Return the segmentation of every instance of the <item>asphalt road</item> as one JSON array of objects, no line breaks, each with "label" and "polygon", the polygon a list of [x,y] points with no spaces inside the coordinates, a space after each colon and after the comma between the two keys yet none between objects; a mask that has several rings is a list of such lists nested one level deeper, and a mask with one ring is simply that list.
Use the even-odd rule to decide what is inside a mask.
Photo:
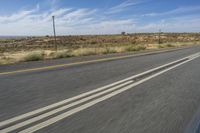
[{"label": "asphalt road", "polygon": [[[198,58],[149,80],[124,92],[110,98],[59,121],[37,131],[43,133],[53,133],[57,132],[62,133],[119,133],[183,133],[198,124],[198,117],[200,113],[200,58]],[[190,48],[176,51],[129,58],[103,62],[91,63],[60,68],[26,72],[4,75],[0,75],[0,122],[14,117],[43,107],[60,101],[95,89],[143,72],[148,70],[196,53],[200,51],[200,46]],[[28,63],[8,66],[9,70],[4,67],[0,67],[2,73],[5,70],[13,71],[31,65]],[[25,129],[35,124],[33,123],[22,129]],[[13,131],[15,132],[21,131],[20,130]]]}]

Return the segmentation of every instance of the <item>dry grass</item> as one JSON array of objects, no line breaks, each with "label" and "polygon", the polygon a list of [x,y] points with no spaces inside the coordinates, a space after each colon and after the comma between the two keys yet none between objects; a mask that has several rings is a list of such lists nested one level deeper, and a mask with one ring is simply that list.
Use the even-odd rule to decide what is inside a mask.
[{"label": "dry grass", "polygon": [[75,50],[74,50],[70,53],[74,56],[85,56],[94,55],[98,54],[98,53],[95,48],[80,48]]},{"label": "dry grass", "polygon": [[45,58],[56,58],[54,59],[62,58],[66,58],[73,57],[73,56],[70,50],[60,50],[62,51],[52,52]]},{"label": "dry grass", "polygon": [[16,63],[13,61],[16,61],[11,58],[1,55],[0,60],[0,64],[7,64]]},{"label": "dry grass", "polygon": [[143,51],[147,49],[156,49],[167,48],[176,47],[193,45],[195,43],[186,42],[188,43],[183,43],[177,42],[179,43],[175,43],[151,44],[146,45],[142,44],[138,45],[134,44],[130,45],[110,46],[111,47],[106,46],[102,47],[88,47],[72,49],[64,49],[56,51],[50,50],[42,50],[24,51],[8,52],[0,53],[0,64],[7,64],[19,62],[30,61],[35,61],[49,59],[67,58],[81,56],[97,55],[106,54],[117,53],[132,52],[139,51]]},{"label": "dry grass", "polygon": [[23,57],[22,61],[27,61],[25,62],[32,61],[36,61],[43,60],[45,55],[44,51],[35,51],[31,52],[27,54]]},{"label": "dry grass", "polygon": [[135,46],[130,46],[126,48],[126,51],[130,52],[134,51],[132,52],[136,51],[140,51],[145,50],[148,48],[146,46],[142,45],[137,45]]}]

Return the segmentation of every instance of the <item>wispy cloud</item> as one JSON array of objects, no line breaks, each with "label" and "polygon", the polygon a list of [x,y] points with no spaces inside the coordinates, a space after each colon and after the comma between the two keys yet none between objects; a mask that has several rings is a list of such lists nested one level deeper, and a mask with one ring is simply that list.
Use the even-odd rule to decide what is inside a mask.
[{"label": "wispy cloud", "polygon": [[59,25],[63,27],[66,26],[75,26],[79,25],[91,23],[88,21],[92,21],[94,17],[93,15],[94,15],[97,10],[93,9],[77,9],[65,14],[59,18],[57,20],[57,25]]},{"label": "wispy cloud", "polygon": [[156,12],[158,13],[151,13],[145,14],[142,16],[158,16],[171,15],[175,15],[187,13],[196,11],[200,11],[200,6],[188,6],[186,7],[181,7],[165,12],[160,12],[162,13],[158,12],[160,13]]},{"label": "wispy cloud", "polygon": [[68,20],[75,20],[83,18],[93,14],[97,11],[96,10],[86,9],[80,9],[76,10],[67,14],[63,16],[63,19]]},{"label": "wispy cloud", "polygon": [[24,10],[20,11],[17,13],[15,13],[9,16],[0,16],[0,20],[1,24],[3,22],[9,23],[10,22],[15,22],[21,19],[23,19],[23,18],[36,12],[39,11],[40,6],[38,5],[40,4],[38,4],[35,9],[29,10]]},{"label": "wispy cloud", "polygon": [[155,22],[145,24],[141,26],[141,25],[137,28],[136,32],[156,32],[159,30],[157,29],[162,29],[162,31],[167,32],[199,32],[200,27],[200,23],[198,23],[200,20],[200,15],[187,15],[189,16],[178,17],[174,17],[165,19]]},{"label": "wispy cloud", "polygon": [[[90,23],[93,20],[94,14],[97,10],[98,9],[92,9],[82,8],[78,9],[72,8],[66,8],[54,9],[50,9],[46,11],[39,11],[39,6],[38,6],[33,9],[20,11],[9,16],[0,16],[0,24],[1,34],[14,34],[27,35],[34,34],[38,35],[51,34],[52,26],[52,16],[54,15],[56,18],[56,24],[58,29],[62,29],[61,28],[65,29],[65,27],[72,27],[85,24],[86,25]],[[59,33],[62,34],[64,33]]]},{"label": "wispy cloud", "polygon": [[141,1],[137,0],[126,0],[126,1],[109,9],[107,12],[107,14],[112,14],[121,12],[127,9],[128,7],[140,4],[144,2],[144,0],[139,0]]}]

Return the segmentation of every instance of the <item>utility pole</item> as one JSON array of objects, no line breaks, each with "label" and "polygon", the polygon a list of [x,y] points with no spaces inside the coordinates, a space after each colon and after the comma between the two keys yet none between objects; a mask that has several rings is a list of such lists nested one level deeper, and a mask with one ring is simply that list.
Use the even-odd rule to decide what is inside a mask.
[{"label": "utility pole", "polygon": [[52,16],[53,22],[53,26],[54,38],[54,43],[56,51],[57,51],[57,47],[56,36],[55,23],[55,16]]},{"label": "utility pole", "polygon": [[161,44],[161,29],[159,29],[159,34],[158,38],[159,36],[158,40],[159,38],[158,43]]}]

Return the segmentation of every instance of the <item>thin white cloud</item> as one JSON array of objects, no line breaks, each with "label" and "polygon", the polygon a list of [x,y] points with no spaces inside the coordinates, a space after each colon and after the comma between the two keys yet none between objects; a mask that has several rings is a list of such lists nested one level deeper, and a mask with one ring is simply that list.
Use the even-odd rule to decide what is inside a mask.
[{"label": "thin white cloud", "polygon": [[122,32],[123,31],[130,32],[134,30],[136,25],[135,24],[134,20],[128,19],[126,20],[104,20],[100,21],[90,20],[89,23],[82,25],[77,25],[73,27],[63,27],[63,28],[59,30],[62,31],[62,32],[74,35],[91,34],[117,34]]},{"label": "thin white cloud", "polygon": [[[39,11],[38,12],[39,8],[38,6],[33,9],[29,10],[24,10],[9,16],[0,16],[0,26],[1,32],[0,30],[0,35],[40,35],[51,34],[52,30],[52,16],[54,15],[56,18],[56,25],[58,29],[71,26],[75,27],[76,26],[80,25],[89,24],[93,19],[93,17],[94,13],[98,10],[94,9],[84,9],[62,8],[55,10],[50,9],[47,11]],[[65,32],[61,33],[59,34],[65,34],[63,33]]]},{"label": "thin white cloud", "polygon": [[55,15],[56,19],[64,18],[63,17],[64,15],[70,13],[72,13],[70,12],[74,9],[70,8],[60,8],[62,9],[58,9],[54,11],[50,12],[45,12],[43,15],[42,21],[46,22],[51,20],[53,15],[54,17]]},{"label": "thin white cloud", "polygon": [[44,0],[43,3],[44,5],[51,8],[51,9],[55,9],[58,8],[59,5],[61,0]]},{"label": "thin white cloud", "polygon": [[160,29],[165,32],[199,32],[200,27],[200,23],[198,23],[200,20],[200,16],[198,15],[190,15],[182,17],[177,17],[166,19],[164,19],[160,21],[143,25],[144,26],[138,26],[136,32],[156,32]]},{"label": "thin white cloud", "polygon": [[91,15],[95,13],[96,11],[97,10],[83,9],[80,9],[76,10],[67,14],[63,16],[63,20],[64,19],[68,21],[71,21],[83,18]]},{"label": "thin white cloud", "polygon": [[121,12],[125,10],[129,7],[132,6],[137,5],[144,2],[143,0],[138,1],[140,0],[125,0],[127,1],[123,2],[122,3],[111,8],[105,13],[110,14],[112,14]]},{"label": "thin white cloud", "polygon": [[21,19],[22,19],[27,16],[32,14],[33,13],[37,12],[38,10],[39,12],[39,8],[40,8],[38,4],[35,9],[29,10],[24,10],[20,11],[17,13],[15,13],[9,16],[0,16],[0,23],[3,22],[7,23],[10,22],[15,22]]},{"label": "thin white cloud", "polygon": [[161,12],[153,13],[149,13],[142,16],[155,16],[153,17],[157,16],[172,15],[182,14],[185,13],[200,11],[200,6],[189,6],[185,7],[180,7],[176,9],[165,12],[159,13]]}]

